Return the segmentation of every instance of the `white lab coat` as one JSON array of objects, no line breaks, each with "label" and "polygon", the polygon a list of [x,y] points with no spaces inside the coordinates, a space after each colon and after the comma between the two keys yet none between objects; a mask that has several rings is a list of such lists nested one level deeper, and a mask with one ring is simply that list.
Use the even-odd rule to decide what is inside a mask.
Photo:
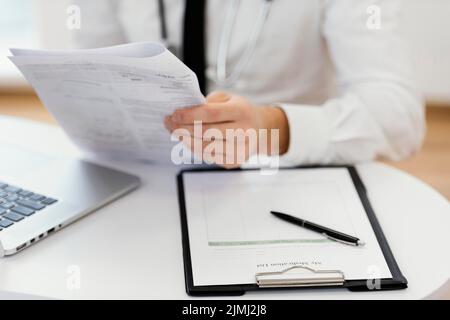
[{"label": "white lab coat", "polygon": [[[367,22],[370,16],[366,10],[375,2],[371,0],[274,0],[270,13],[250,62],[238,80],[229,91],[245,96],[258,104],[276,104],[283,108],[288,118],[290,131],[290,143],[288,153],[281,157],[284,163],[294,164],[329,163],[354,163],[378,158],[401,159],[409,156],[420,148],[425,132],[423,101],[415,86],[407,52],[397,29],[397,16],[401,8],[399,0],[383,0],[375,1],[381,10],[381,29],[368,28]],[[81,30],[73,32],[74,38],[80,47],[95,47],[135,41],[161,41],[157,0],[78,0],[81,10]],[[207,27],[207,57],[209,84],[209,92],[221,89],[214,80],[219,42],[228,4],[227,0],[208,0]],[[231,71],[244,51],[263,0],[242,0],[236,21],[228,56],[228,67]],[[184,0],[165,0],[170,41],[178,46],[181,42]]]}]

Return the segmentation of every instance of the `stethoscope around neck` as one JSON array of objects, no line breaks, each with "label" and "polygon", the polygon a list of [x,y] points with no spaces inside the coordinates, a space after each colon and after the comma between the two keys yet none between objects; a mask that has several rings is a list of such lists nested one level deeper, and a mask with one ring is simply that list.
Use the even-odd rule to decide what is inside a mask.
[{"label": "stethoscope around neck", "polygon": [[[233,31],[241,0],[228,0],[229,4],[220,38],[217,59],[216,71],[213,79],[219,87],[227,88],[232,87],[237,81],[246,67],[247,67],[253,55],[264,26],[270,11],[273,0],[261,0],[261,5],[258,16],[249,36],[245,50],[233,69],[230,72],[227,67],[227,59]],[[160,21],[161,37],[169,50],[176,54],[176,47],[171,42],[168,34],[164,0],[158,0]]]}]

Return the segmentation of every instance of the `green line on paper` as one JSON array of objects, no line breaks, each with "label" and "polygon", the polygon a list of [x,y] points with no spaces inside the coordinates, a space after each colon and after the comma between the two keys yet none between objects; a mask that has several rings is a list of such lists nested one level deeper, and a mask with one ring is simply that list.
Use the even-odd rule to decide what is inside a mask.
[{"label": "green line on paper", "polygon": [[208,244],[210,246],[240,246],[255,245],[278,244],[284,244],[307,243],[323,243],[330,242],[330,240],[328,239],[287,239],[285,240],[267,240],[245,241],[209,241]]}]

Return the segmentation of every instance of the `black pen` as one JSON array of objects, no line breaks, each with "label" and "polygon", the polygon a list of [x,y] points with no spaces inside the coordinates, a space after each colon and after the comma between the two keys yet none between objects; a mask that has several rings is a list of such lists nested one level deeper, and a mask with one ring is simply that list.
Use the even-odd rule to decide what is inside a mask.
[{"label": "black pen", "polygon": [[286,221],[297,225],[316,232],[320,233],[329,239],[346,244],[357,246],[363,246],[365,243],[358,238],[351,236],[341,232],[337,231],[331,229],[314,223],[309,221],[305,220],[286,214],[279,212],[273,211],[269,211],[274,215],[279,218]]}]

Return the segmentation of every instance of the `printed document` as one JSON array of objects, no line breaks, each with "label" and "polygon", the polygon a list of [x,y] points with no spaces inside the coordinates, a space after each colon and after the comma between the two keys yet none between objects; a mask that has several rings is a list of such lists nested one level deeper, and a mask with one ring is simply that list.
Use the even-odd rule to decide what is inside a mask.
[{"label": "printed document", "polygon": [[52,51],[11,49],[13,56],[9,58],[20,70],[36,91],[41,100],[75,144],[83,150],[92,154],[137,159],[149,161],[166,162],[170,161],[170,150],[174,143],[163,124],[164,117],[179,108],[203,104],[205,99],[200,91],[196,75],[174,55],[160,44],[144,42],[105,48],[67,51]]},{"label": "printed document", "polygon": [[[284,169],[273,175],[261,175],[258,170],[224,172],[218,171],[183,174],[187,220],[194,281],[194,285],[254,284],[256,272],[278,272],[296,265],[305,266],[317,270],[339,270],[343,272],[346,280],[392,278],[391,274],[359,196],[347,168],[321,168],[319,169]],[[329,240],[322,235],[274,217],[270,212],[271,210],[283,212],[357,237],[366,242],[365,246],[359,247],[347,245]]]}]

